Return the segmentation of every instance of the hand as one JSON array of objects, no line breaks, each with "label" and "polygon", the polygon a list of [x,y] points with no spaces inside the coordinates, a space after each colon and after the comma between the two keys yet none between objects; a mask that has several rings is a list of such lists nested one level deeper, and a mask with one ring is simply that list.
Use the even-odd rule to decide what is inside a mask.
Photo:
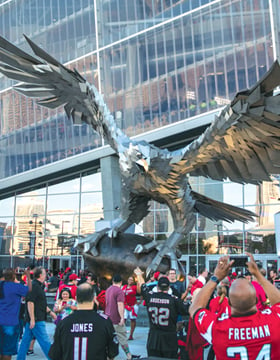
[{"label": "hand", "polygon": [[229,262],[229,257],[227,256],[225,256],[220,258],[214,271],[214,274],[220,281],[225,278],[228,274],[232,264],[234,263],[234,260],[233,260]]},{"label": "hand", "polygon": [[135,269],[134,270],[135,275],[140,276],[142,275],[143,277],[144,272],[138,267]]},{"label": "hand", "polygon": [[248,269],[251,274],[255,276],[256,276],[257,273],[259,273],[259,269],[256,263],[252,254],[250,253],[246,253],[250,258],[250,260],[251,261],[247,262]]},{"label": "hand", "polygon": [[57,315],[53,312],[51,310],[50,315],[54,321],[57,319]]},{"label": "hand", "polygon": [[30,327],[29,325],[30,329],[33,329],[35,326],[35,320],[30,320]]},{"label": "hand", "polygon": [[123,318],[122,318],[119,323],[120,326],[124,326],[125,322]]},{"label": "hand", "polygon": [[28,276],[30,276],[30,270],[31,269],[27,268],[24,270],[24,274]]}]

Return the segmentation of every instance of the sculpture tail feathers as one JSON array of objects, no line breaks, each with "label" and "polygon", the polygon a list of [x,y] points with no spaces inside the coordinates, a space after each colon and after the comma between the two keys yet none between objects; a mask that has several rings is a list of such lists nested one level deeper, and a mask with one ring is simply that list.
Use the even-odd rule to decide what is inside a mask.
[{"label": "sculpture tail feathers", "polygon": [[212,199],[193,191],[192,192],[192,197],[196,202],[194,207],[198,213],[207,218],[214,221],[223,220],[229,222],[239,221],[247,223],[254,220],[257,215],[254,213],[245,209],[234,206],[218,201]]}]

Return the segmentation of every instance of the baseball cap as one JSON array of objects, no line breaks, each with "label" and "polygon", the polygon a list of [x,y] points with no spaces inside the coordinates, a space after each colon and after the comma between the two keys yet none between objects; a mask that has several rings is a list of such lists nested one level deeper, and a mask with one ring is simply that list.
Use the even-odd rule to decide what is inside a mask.
[{"label": "baseball cap", "polygon": [[168,278],[164,276],[162,277],[158,280],[158,286],[161,288],[162,287],[166,288],[170,286],[170,282]]},{"label": "baseball cap", "polygon": [[157,280],[158,280],[158,278],[160,274],[160,272],[158,271],[154,273],[154,279]]},{"label": "baseball cap", "polygon": [[78,276],[74,273],[69,276],[69,280],[74,280],[78,279]]}]

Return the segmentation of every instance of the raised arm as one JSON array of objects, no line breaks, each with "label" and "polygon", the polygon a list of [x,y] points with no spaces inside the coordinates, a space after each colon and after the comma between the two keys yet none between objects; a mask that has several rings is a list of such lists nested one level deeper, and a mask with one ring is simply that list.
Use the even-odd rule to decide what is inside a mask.
[{"label": "raised arm", "polygon": [[277,303],[280,303],[280,291],[262,275],[254,259],[252,254],[248,253],[246,254],[250,257],[250,261],[246,264],[248,265],[248,269],[252,275],[254,275],[257,280],[261,286],[262,286],[270,301],[270,304],[273,305]]},{"label": "raised arm", "polygon": [[29,293],[32,289],[32,281],[30,275],[30,270],[28,269],[27,268],[24,272],[26,276],[26,281],[29,291]]},{"label": "raised arm", "polygon": [[134,272],[137,277],[137,292],[140,293],[141,293],[141,288],[142,284],[146,283],[145,282],[143,275],[144,273],[138,266],[134,271]]},{"label": "raised arm", "polygon": [[216,280],[218,281],[210,280],[214,278],[212,276],[206,285],[201,288],[201,289],[195,297],[189,309],[189,313],[192,319],[197,310],[201,308],[205,308],[207,305],[212,294],[216,287],[218,283],[228,275],[230,267],[234,261],[228,262],[229,258],[225,256],[226,257],[221,257],[218,262],[214,272],[214,276],[218,279]]}]

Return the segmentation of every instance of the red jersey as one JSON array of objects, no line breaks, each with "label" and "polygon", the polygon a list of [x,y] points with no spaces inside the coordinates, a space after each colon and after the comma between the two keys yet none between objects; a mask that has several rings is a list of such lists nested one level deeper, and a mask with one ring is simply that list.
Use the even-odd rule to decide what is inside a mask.
[{"label": "red jersey", "polygon": [[70,290],[72,298],[75,299],[76,299],[76,294],[77,286],[73,284],[63,284],[61,285],[60,285],[57,291],[55,299],[57,300],[59,299],[59,295],[61,292],[63,288],[68,288]]},{"label": "red jersey", "polygon": [[191,291],[191,295],[193,295],[194,291],[199,288],[202,288],[204,286],[202,282],[198,280],[197,280],[192,284]]},{"label": "red jersey", "polygon": [[256,294],[258,301],[256,305],[258,310],[262,311],[263,310],[268,307],[265,304],[266,300],[267,300],[265,292],[263,288],[260,284],[255,281],[251,281],[251,282],[255,289],[256,293]]},{"label": "red jersey", "polygon": [[220,298],[220,296],[217,296],[217,297],[211,300],[209,304],[209,310],[214,313],[217,314],[225,313],[230,314],[230,307],[228,303],[228,299],[226,296],[223,300],[221,304],[219,304]]},{"label": "red jersey", "polygon": [[137,301],[136,297],[137,291],[137,286],[135,285],[131,285],[133,286],[128,287],[128,285],[124,285],[122,288],[123,291],[125,295],[125,305],[133,306],[135,305]]},{"label": "red jersey", "polygon": [[96,298],[99,303],[98,309],[101,310],[105,311],[106,303],[105,295],[106,291],[105,290],[101,290],[99,294],[98,294]]},{"label": "red jersey", "polygon": [[198,310],[194,317],[195,323],[200,333],[208,342],[213,344],[213,349],[216,355],[216,360],[234,359],[237,360],[280,360],[280,343],[279,339],[280,327],[280,302],[270,308],[266,309],[262,312],[258,311],[253,314],[241,317],[230,316],[223,314],[219,317],[208,310],[204,309]]}]

